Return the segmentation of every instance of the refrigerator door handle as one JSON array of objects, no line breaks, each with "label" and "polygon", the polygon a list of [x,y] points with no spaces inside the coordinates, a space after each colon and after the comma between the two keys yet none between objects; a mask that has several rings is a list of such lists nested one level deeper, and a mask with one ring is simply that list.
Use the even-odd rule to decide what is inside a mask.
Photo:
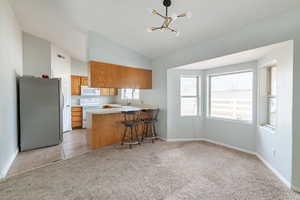
[{"label": "refrigerator door handle", "polygon": [[65,103],[64,94],[62,92],[62,103],[63,109],[65,107]]}]

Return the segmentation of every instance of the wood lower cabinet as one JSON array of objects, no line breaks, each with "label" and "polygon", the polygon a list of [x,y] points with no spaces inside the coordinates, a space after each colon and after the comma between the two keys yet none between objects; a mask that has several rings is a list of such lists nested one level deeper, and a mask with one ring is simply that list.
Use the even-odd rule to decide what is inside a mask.
[{"label": "wood lower cabinet", "polygon": [[122,122],[123,118],[121,114],[108,114],[106,115],[93,115],[92,118],[92,127],[87,128],[87,142],[90,148],[93,149],[113,144],[120,143],[122,135],[124,128]]},{"label": "wood lower cabinet", "polygon": [[[122,121],[124,121],[124,115],[120,113],[115,113],[113,114],[92,114],[91,118],[90,119],[92,120],[87,129],[87,140],[88,146],[92,149],[94,149],[114,144],[120,144],[122,136],[123,136],[125,128],[123,124],[122,125]],[[142,125],[141,123],[138,127],[138,133],[139,137],[141,137],[142,131]],[[148,118],[152,116],[148,114],[143,114],[142,113],[141,118]]]},{"label": "wood lower cabinet", "polygon": [[91,87],[98,88],[126,88],[147,89],[152,89],[152,71],[144,69],[128,67],[119,65],[90,61],[90,65]]},{"label": "wood lower cabinet", "polygon": [[78,128],[82,128],[82,107],[72,107],[72,128],[74,129]]}]

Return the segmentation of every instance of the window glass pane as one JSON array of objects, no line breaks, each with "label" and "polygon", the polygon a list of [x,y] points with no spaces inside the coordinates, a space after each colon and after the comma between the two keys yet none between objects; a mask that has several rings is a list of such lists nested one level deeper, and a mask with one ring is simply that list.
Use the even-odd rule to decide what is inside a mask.
[{"label": "window glass pane", "polygon": [[181,96],[197,96],[197,77],[181,77],[180,82],[180,86]]},{"label": "window glass pane", "polygon": [[128,89],[121,89],[121,99],[128,100],[126,99],[130,100],[133,99],[138,100],[140,95],[140,90],[138,89],[130,89],[126,88]]},{"label": "window glass pane", "polygon": [[135,99],[135,100],[139,99],[140,94],[140,90],[138,89],[134,89],[133,95],[133,99]]},{"label": "window glass pane", "polygon": [[210,77],[210,92],[211,90],[210,99],[210,115],[213,117],[225,118],[230,119],[250,121],[252,120],[252,94],[253,76],[253,72],[245,72],[241,73],[229,74],[223,75]]},{"label": "window glass pane", "polygon": [[182,97],[181,100],[181,116],[196,116],[197,114],[197,97],[189,97],[191,98],[186,97]]},{"label": "window glass pane", "polygon": [[277,107],[277,103],[276,98],[269,98],[268,101],[269,118],[268,120],[269,120],[268,124],[274,127],[276,126],[276,119]]},{"label": "window glass pane", "polygon": [[271,67],[270,71],[271,75],[270,73],[271,83],[270,83],[271,85],[271,92],[270,92],[272,96],[276,96],[277,92],[277,67]]},{"label": "window glass pane", "polygon": [[121,99],[126,99],[125,90],[126,89],[121,89]]}]

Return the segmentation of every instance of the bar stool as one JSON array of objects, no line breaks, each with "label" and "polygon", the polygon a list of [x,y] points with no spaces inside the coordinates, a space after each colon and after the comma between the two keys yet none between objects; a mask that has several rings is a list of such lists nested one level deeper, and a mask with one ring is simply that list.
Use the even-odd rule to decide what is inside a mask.
[{"label": "bar stool", "polygon": [[138,111],[123,111],[122,113],[124,116],[124,121],[122,121],[122,123],[125,127],[121,142],[121,145],[128,144],[130,149],[132,148],[132,144],[133,145],[141,144],[138,134],[138,126],[140,122],[140,112]]},{"label": "bar stool", "polygon": [[157,139],[156,124],[158,120],[159,109],[146,109],[141,111],[146,114],[147,117],[143,119],[142,118],[143,125],[142,142],[146,139],[148,139],[152,141],[153,144],[154,142],[154,140]]}]

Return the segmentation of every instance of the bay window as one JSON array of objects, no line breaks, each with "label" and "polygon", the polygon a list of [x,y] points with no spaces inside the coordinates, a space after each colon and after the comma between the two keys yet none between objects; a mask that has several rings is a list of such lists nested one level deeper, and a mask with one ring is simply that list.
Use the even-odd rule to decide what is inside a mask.
[{"label": "bay window", "polygon": [[185,75],[180,77],[180,104],[181,104],[180,108],[181,116],[196,116],[200,114],[200,91],[200,78],[199,76],[195,76],[189,75],[190,76]]},{"label": "bay window", "polygon": [[237,120],[251,122],[252,120],[252,103],[253,99],[252,95],[253,85],[253,72],[249,71],[245,71],[243,72],[234,72],[225,74],[213,75],[209,75],[208,78],[209,89],[208,90],[208,113],[209,117],[221,118],[226,119]]}]

